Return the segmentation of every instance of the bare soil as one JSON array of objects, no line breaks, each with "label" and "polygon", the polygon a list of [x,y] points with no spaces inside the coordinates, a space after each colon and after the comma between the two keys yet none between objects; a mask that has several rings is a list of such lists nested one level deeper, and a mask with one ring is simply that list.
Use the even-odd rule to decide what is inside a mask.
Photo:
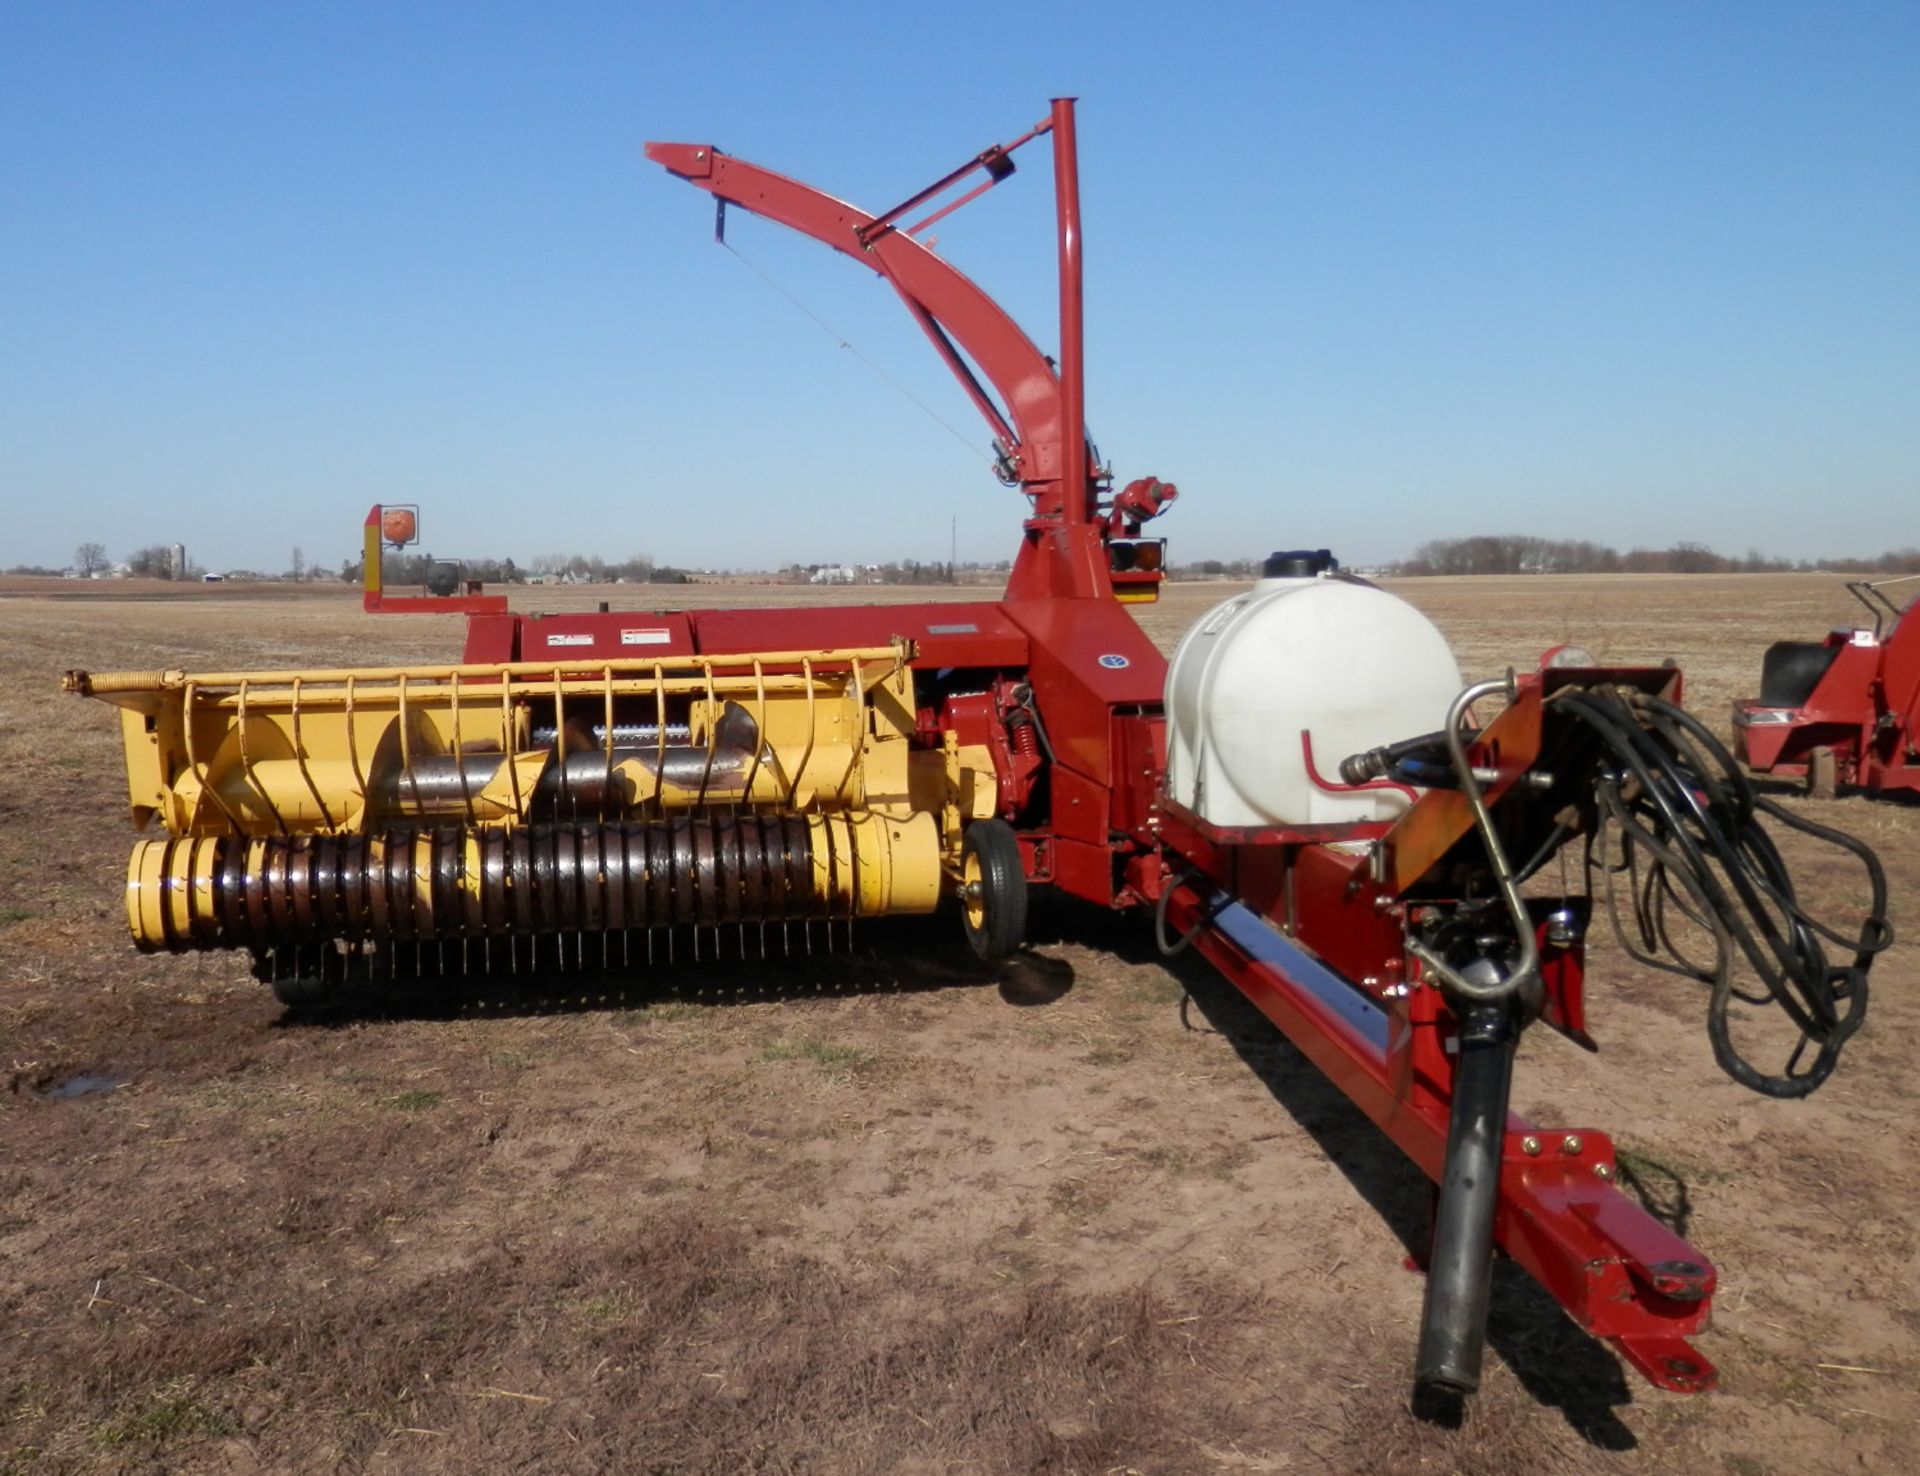
[{"label": "bare soil", "polygon": [[[1916,1291],[1916,957],[1903,943],[1878,966],[1872,1019],[1831,1084],[1799,1105],[1752,1098],[1713,1068],[1697,994],[1594,943],[1595,1058],[1540,1030],[1523,1049],[1515,1105],[1547,1124],[1614,1131],[1638,1189],[1720,1266],[1716,1324],[1701,1346],[1721,1367],[1723,1391],[1689,1399],[1651,1390],[1516,1274],[1499,1278],[1487,1387],[1457,1428],[1415,1420],[1405,1398],[1421,1284],[1401,1263],[1422,1219],[1423,1186],[1387,1142],[1204,966],[1163,966],[1138,921],[1043,903],[1032,949],[998,974],[969,962],[953,918],[862,927],[848,949],[771,966],[705,963],[392,996],[320,1021],[288,1017],[233,957],[142,958],[128,947],[118,899],[128,837],[115,714],[55,693],[60,670],[445,660],[460,647],[455,621],[364,618],[350,598],[202,590],[149,600],[97,585],[0,597],[0,1471],[1405,1472],[1813,1473],[1920,1470],[1920,1291]],[[1617,661],[1682,660],[1698,711],[1722,728],[1729,698],[1755,687],[1764,644],[1852,619],[1839,581],[1813,576],[1415,581],[1403,586],[1482,675],[1572,638]],[[1847,798],[1802,809],[1870,839],[1894,875],[1896,922],[1920,887],[1920,807]],[[847,597],[810,590],[726,588],[529,591],[526,605],[780,603]],[[1228,586],[1176,586],[1142,621],[1164,648]],[[1840,869],[1802,874],[1810,895],[1844,909],[1852,882]]]}]

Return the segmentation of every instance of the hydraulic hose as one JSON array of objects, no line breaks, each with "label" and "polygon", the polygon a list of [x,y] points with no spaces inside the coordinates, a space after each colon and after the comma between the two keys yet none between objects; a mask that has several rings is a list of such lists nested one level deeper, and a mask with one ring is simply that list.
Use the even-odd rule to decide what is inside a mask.
[{"label": "hydraulic hose", "polygon": [[[1621,946],[1640,963],[1708,984],[1707,1027],[1716,1061],[1730,1077],[1753,1090],[1773,1097],[1804,1097],[1831,1075],[1842,1048],[1865,1020],[1871,959],[1892,942],[1884,869],[1871,849],[1850,835],[1799,817],[1758,793],[1726,748],[1696,718],[1664,699],[1620,688],[1564,688],[1548,700],[1580,722],[1599,744],[1603,760],[1594,786],[1595,820],[1587,861],[1604,876],[1609,919]],[[1762,818],[1848,852],[1863,866],[1870,902],[1857,931],[1849,935],[1812,914],[1799,900],[1784,858]],[[1779,1007],[1799,1034],[1780,1070],[1757,1067],[1732,1040],[1733,1001]],[[1676,915],[1712,939],[1712,957],[1696,960],[1673,934]],[[1851,951],[1849,962],[1831,962],[1822,941]],[[1736,987],[1743,967],[1759,987]]]},{"label": "hydraulic hose", "polygon": [[1460,1023],[1458,1060],[1452,1092],[1446,1156],[1435,1216],[1415,1370],[1416,1382],[1461,1394],[1472,1394],[1479,1386],[1486,1331],[1495,1218],[1516,1031],[1511,1006],[1502,1003],[1468,1005]]}]

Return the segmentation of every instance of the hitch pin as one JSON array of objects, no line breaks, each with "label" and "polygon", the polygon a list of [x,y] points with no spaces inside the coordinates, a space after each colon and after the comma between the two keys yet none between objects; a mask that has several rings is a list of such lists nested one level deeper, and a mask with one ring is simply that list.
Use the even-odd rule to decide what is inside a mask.
[{"label": "hitch pin", "polygon": [[[1544,792],[1553,786],[1556,777],[1550,772],[1541,770],[1527,770],[1515,778],[1515,784],[1519,787]],[[1475,765],[1471,770],[1474,779],[1483,786],[1493,784],[1501,778],[1500,770]]]}]

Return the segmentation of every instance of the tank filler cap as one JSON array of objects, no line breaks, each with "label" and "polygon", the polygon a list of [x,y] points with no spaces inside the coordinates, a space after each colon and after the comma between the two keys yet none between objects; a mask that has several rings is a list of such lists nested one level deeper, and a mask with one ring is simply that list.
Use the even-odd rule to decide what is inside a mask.
[{"label": "tank filler cap", "polygon": [[1324,548],[1315,550],[1286,550],[1273,552],[1263,561],[1261,578],[1266,579],[1304,579],[1339,570],[1339,562],[1330,550]]}]

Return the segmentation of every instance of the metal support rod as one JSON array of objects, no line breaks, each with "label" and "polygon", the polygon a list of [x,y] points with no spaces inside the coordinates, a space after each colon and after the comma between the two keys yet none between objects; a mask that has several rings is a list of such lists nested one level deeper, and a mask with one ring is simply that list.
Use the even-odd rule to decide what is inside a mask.
[{"label": "metal support rod", "polygon": [[1512,922],[1518,956],[1513,968],[1489,983],[1469,980],[1436,951],[1416,938],[1408,938],[1407,947],[1454,995],[1480,1003],[1503,1000],[1528,987],[1538,975],[1539,955],[1535,931],[1498,832],[1485,801],[1477,771],[1471,763],[1463,731],[1464,716],[1476,700],[1499,692],[1512,699],[1516,688],[1511,670],[1505,678],[1468,685],[1453,701],[1447,714],[1446,741],[1458,786],[1467,801]]},{"label": "metal support rod", "polygon": [[1083,295],[1079,187],[1073,98],[1054,98],[1051,105],[1058,234],[1060,311],[1061,461],[1062,517],[1067,524],[1090,522],[1093,516],[1093,490],[1087,467],[1083,338]]},{"label": "metal support rod", "polygon": [[1462,1019],[1445,1158],[1436,1211],[1415,1371],[1417,1383],[1469,1395],[1479,1387],[1486,1329],[1494,1229],[1515,1042],[1512,1008],[1504,1003],[1471,1005]]},{"label": "metal support rod", "polygon": [[985,183],[932,215],[907,228],[907,234],[914,234],[988,189],[1014,171],[1008,157],[1020,147],[1047,132],[1053,125],[1051,120],[1044,120],[1006,145],[993,146],[857,229],[856,234],[863,247],[870,246],[877,237],[895,227],[894,222],[917,206],[939,195],[977,168],[986,171],[989,177]]}]

